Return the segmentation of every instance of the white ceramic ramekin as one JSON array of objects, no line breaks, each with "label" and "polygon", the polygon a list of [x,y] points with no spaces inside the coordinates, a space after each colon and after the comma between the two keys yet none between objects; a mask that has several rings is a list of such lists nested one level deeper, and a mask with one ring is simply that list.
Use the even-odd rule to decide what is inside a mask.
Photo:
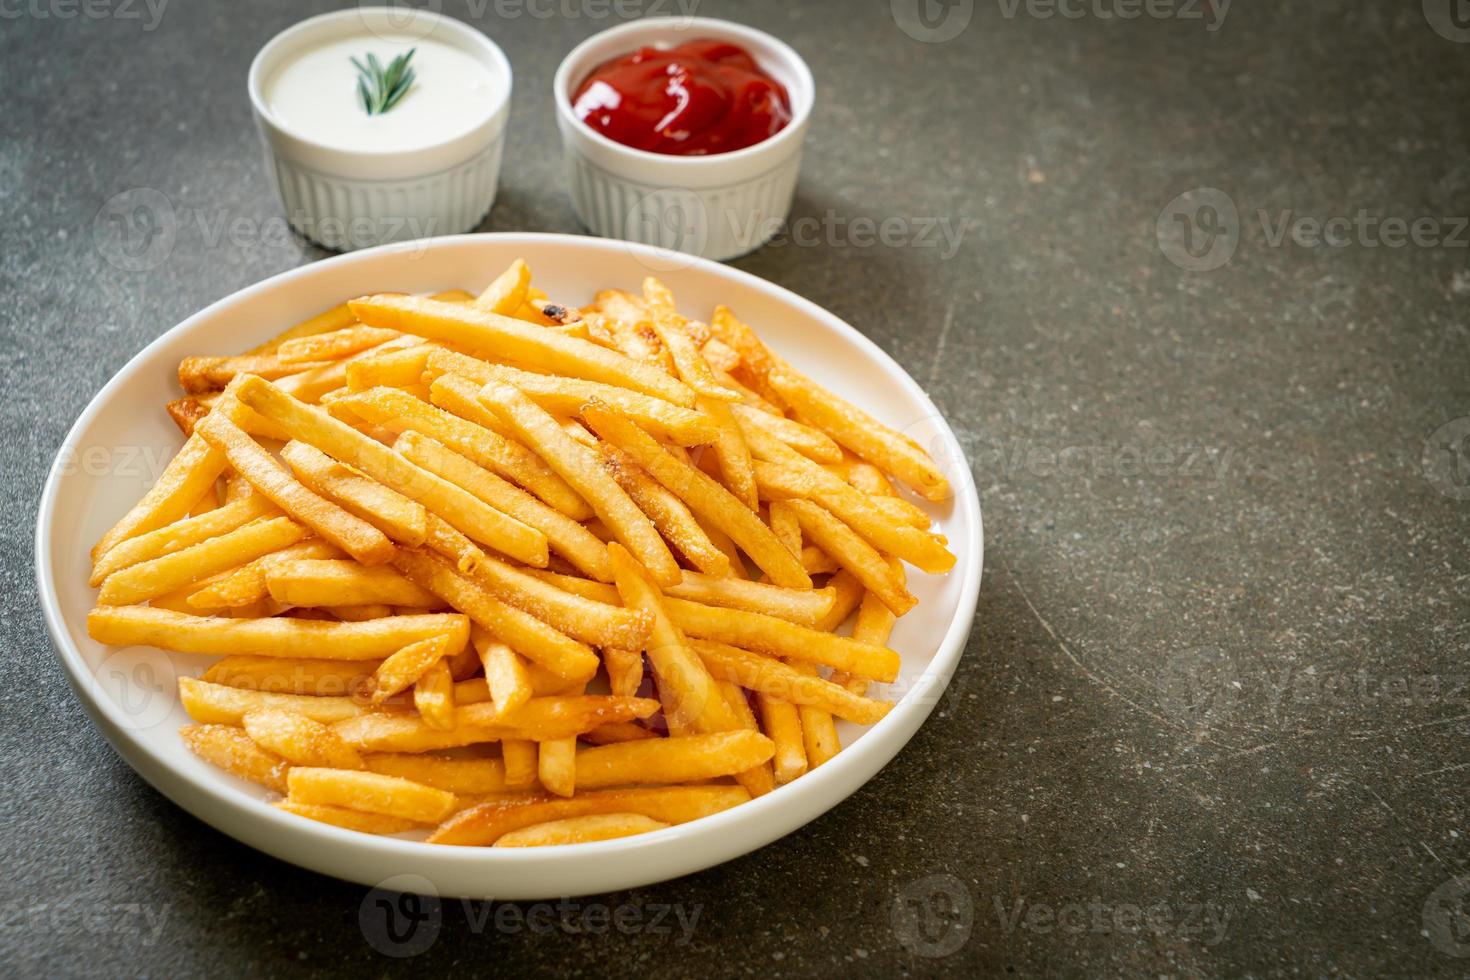
[{"label": "white ceramic ramekin", "polygon": [[[307,19],[272,38],[255,57],[248,75],[249,94],[267,157],[267,163],[292,228],[325,247],[344,251],[388,243],[471,231],[489,211],[496,193],[512,84],[512,71],[503,51],[482,33],[458,21],[426,10],[398,7],[355,7]],[[307,47],[360,34],[366,37],[401,35],[433,39],[464,51],[485,66],[495,80],[498,101],[483,121],[468,131],[433,144],[408,150],[362,152],[326,145],[273,115],[263,96],[263,84],[284,59]]]},{"label": "white ceramic ramekin", "polygon": [[[596,35],[574,48],[559,66],[554,79],[554,95],[573,205],[583,224],[596,235],[627,240],[720,260],[732,258],[756,249],[779,231],[790,210],[815,93],[813,78],[803,59],[787,44],[759,30],[710,18],[669,17],[637,20]],[[718,155],[685,157],[653,153],[624,146],[600,134],[576,118],[570,101],[577,87],[597,65],[645,46],[666,47],[705,38],[729,41],[747,49],[762,68],[786,87],[791,101],[792,121],[775,136],[751,147]]]}]

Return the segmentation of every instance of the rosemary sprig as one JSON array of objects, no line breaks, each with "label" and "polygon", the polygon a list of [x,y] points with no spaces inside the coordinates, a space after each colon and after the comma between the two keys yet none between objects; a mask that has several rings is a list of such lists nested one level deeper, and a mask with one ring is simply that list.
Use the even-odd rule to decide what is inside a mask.
[{"label": "rosemary sprig", "polygon": [[408,65],[417,49],[411,50],[394,58],[385,70],[376,56],[370,52],[366,56],[366,66],[355,57],[349,58],[358,71],[357,90],[363,106],[368,115],[387,113],[407,92],[414,81],[415,71]]}]

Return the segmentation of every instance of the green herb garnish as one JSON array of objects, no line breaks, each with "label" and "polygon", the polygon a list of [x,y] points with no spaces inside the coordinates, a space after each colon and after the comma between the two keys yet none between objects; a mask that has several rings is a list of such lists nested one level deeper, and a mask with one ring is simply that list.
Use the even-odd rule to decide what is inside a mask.
[{"label": "green herb garnish", "polygon": [[363,106],[368,115],[387,113],[405,95],[413,83],[415,72],[409,63],[416,49],[411,49],[406,53],[395,57],[385,70],[375,55],[371,53],[366,55],[366,66],[355,57],[349,58],[358,71],[357,90]]}]

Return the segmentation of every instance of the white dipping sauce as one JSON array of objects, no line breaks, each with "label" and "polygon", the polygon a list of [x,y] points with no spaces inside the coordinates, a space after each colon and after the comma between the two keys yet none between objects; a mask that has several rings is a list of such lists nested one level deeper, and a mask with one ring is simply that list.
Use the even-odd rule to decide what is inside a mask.
[{"label": "white dipping sauce", "polygon": [[[270,113],[284,126],[313,141],[350,151],[401,151],[421,148],[461,135],[483,122],[497,105],[497,85],[488,68],[461,49],[430,39],[364,34],[322,44],[296,54],[275,70],[262,89]],[[350,58],[367,64],[366,55],[372,52],[385,70],[393,58],[415,48],[410,65],[416,72],[411,89],[386,113],[368,116],[357,90],[358,73]]]}]

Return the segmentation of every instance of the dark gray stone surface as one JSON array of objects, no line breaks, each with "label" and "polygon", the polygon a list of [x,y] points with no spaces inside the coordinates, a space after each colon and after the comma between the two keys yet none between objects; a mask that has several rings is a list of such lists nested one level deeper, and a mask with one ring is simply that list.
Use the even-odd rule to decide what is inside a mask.
[{"label": "dark gray stone surface", "polygon": [[[1469,47],[1449,19],[1450,1],[1208,4],[1077,0],[1049,18],[1050,3],[933,3],[929,14],[972,19],[953,40],[926,44],[901,31],[887,3],[706,3],[698,12],[748,22],[785,36],[809,59],[821,89],[794,216],[835,222],[736,262],[835,311],[872,336],[929,389],[970,447],[989,532],[988,567],[970,650],[937,712],[897,761],[842,806],[781,842],[701,875],[582,903],[681,908],[660,930],[595,936],[447,902],[435,943],[406,967],[455,974],[828,974],[1462,975],[1470,958],[1470,837],[1467,824],[1470,457],[1463,421],[1470,414]],[[359,929],[364,890],[266,859],[192,819],[140,782],[90,726],[54,662],[33,592],[32,525],[45,466],[86,401],[145,342],[208,302],[321,254],[293,239],[250,230],[279,221],[243,93],[246,65],[269,35],[329,3],[166,2],[32,0],[0,7],[0,325],[0,573],[3,583],[0,750],[5,782],[0,971],[13,975],[385,974],[397,968]],[[490,230],[578,230],[562,185],[548,83],[562,52],[609,22],[598,3],[442,0],[444,11],[480,23],[508,52],[517,76],[511,140]],[[93,239],[93,217],[112,194],[154,187],[183,215],[176,249],[154,269],[124,272]],[[1336,223],[1334,245],[1276,231],[1299,216]],[[865,245],[856,218],[895,219],[903,244]],[[963,229],[957,248],[922,247],[930,219]],[[1429,219],[1398,248],[1390,219]]]}]

